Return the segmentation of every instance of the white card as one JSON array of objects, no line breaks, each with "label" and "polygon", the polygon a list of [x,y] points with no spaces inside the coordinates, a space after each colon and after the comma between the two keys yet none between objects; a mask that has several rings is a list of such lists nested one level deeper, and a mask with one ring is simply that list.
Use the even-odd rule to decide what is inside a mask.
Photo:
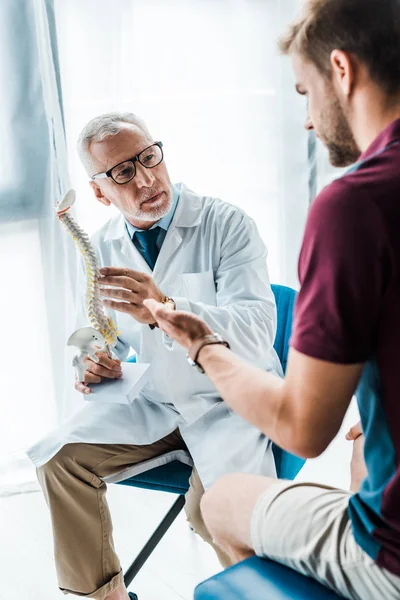
[{"label": "white card", "polygon": [[122,363],[122,368],[123,374],[122,378],[114,380],[115,379],[106,380],[98,384],[89,384],[92,390],[92,394],[83,394],[84,399],[88,401],[103,402],[118,404],[127,404],[133,402],[149,379],[150,375],[150,364],[146,363]]}]

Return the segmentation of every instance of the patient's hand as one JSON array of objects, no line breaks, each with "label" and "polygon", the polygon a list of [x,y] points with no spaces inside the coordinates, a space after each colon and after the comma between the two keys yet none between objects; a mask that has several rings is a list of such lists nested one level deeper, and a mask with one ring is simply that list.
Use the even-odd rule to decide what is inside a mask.
[{"label": "patient's hand", "polygon": [[212,333],[212,331],[204,321],[195,315],[186,312],[178,311],[171,311],[162,304],[151,299],[148,299],[143,302],[147,308],[152,314],[159,327],[169,336],[175,340],[181,345],[187,349],[191,347],[196,340],[204,336]]},{"label": "patient's hand", "polygon": [[79,393],[90,394],[92,390],[88,384],[93,383],[99,383],[104,379],[119,379],[122,375],[121,362],[117,359],[112,359],[104,352],[95,353],[100,362],[95,362],[88,357],[84,360],[87,364],[87,369],[85,373],[83,382],[75,381],[75,388]]},{"label": "patient's hand", "polygon": [[353,442],[353,450],[351,462],[351,483],[350,490],[354,492],[358,491],[363,480],[367,475],[367,470],[364,458],[364,449],[365,439],[360,422],[353,426],[346,435],[346,439]]}]

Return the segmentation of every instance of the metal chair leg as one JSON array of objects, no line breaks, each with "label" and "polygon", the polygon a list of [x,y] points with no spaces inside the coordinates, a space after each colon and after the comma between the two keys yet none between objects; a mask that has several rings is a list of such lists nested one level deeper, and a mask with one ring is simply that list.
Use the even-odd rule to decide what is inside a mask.
[{"label": "metal chair leg", "polygon": [[126,572],[124,576],[124,583],[127,588],[164,536],[185,505],[185,495],[180,495],[174,503],[166,515],[138,555]]}]

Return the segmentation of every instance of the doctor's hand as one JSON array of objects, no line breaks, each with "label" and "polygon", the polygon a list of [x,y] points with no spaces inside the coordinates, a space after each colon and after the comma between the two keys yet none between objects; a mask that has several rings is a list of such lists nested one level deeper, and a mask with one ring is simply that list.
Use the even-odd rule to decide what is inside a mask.
[{"label": "doctor's hand", "polygon": [[195,315],[186,312],[178,311],[172,311],[165,307],[163,304],[152,299],[148,299],[143,302],[153,316],[153,321],[155,320],[160,328],[170,337],[177,341],[180,345],[189,350],[195,341],[204,336],[213,333],[209,326],[201,319]]},{"label": "doctor's hand", "polygon": [[83,382],[75,381],[75,389],[79,392],[85,394],[90,394],[92,391],[88,384],[93,383],[99,383],[105,379],[119,379],[122,375],[121,363],[119,359],[112,359],[104,352],[98,352],[96,355],[100,361],[96,363],[88,357],[84,361],[87,365],[87,369],[86,369]]},{"label": "doctor's hand", "polygon": [[351,463],[351,483],[350,490],[354,492],[358,491],[363,480],[367,474],[367,470],[364,458],[364,450],[365,438],[362,429],[361,422],[359,422],[354,426],[352,427],[346,435],[346,439],[349,441],[353,441],[353,449]]},{"label": "doctor's hand", "polygon": [[130,314],[137,322],[145,324],[153,324],[155,320],[151,313],[144,304],[144,299],[149,298],[162,301],[166,296],[158,289],[153,280],[149,275],[126,268],[109,267],[105,267],[100,269],[101,276],[99,280],[101,294],[106,298],[103,302],[105,306],[114,310]]}]

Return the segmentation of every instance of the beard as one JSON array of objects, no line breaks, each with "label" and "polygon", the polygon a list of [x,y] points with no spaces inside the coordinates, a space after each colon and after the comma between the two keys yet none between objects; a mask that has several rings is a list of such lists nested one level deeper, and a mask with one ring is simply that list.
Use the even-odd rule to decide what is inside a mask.
[{"label": "beard", "polygon": [[[167,202],[164,196],[162,196],[155,206],[150,210],[139,208],[137,210],[133,216],[136,220],[147,222],[153,222],[159,220],[168,214],[171,209],[172,203],[172,190],[167,190],[169,191],[164,193],[167,194]],[[145,195],[140,198],[141,205],[147,200],[158,194],[160,192],[156,190],[148,190]]]},{"label": "beard", "polygon": [[348,121],[339,100],[335,97],[333,89],[331,91],[333,99],[328,107],[321,116],[321,121],[323,125],[319,134],[320,139],[328,149],[330,163],[335,167],[346,167],[351,165],[359,159],[361,152],[355,140]]}]

